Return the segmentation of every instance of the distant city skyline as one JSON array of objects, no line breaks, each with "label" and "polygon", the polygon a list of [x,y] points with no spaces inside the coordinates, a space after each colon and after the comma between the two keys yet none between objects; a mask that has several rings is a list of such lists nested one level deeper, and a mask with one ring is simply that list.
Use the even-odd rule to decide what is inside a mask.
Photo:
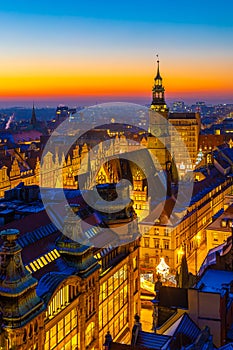
[{"label": "distant city skyline", "polygon": [[[27,100],[7,100],[0,100],[0,109],[15,108],[27,108],[31,109],[34,101],[35,108],[55,108],[59,105],[63,105],[67,106],[71,108],[82,107],[88,107],[93,105],[111,102],[127,102],[134,103],[142,105],[149,105],[151,102],[151,98],[146,99],[144,98],[134,98],[126,96],[124,97],[114,98],[114,97],[110,99],[102,97],[97,100],[92,97],[81,98],[71,99],[64,99],[50,100],[39,99]],[[170,108],[174,102],[181,101],[187,106],[195,105],[197,102],[201,101],[205,102],[207,106],[212,106],[220,104],[233,104],[233,99],[226,99],[224,98],[216,100],[212,99],[208,100],[204,99],[200,96],[199,98],[188,99],[176,98],[172,99],[166,98],[166,102]]]},{"label": "distant city skyline", "polygon": [[156,54],[159,53],[161,65],[161,72],[166,90],[166,100],[183,100],[188,104],[200,99],[210,103],[225,103],[233,101],[233,49],[231,44],[233,32],[233,20],[231,15],[233,8],[232,2],[227,0],[221,7],[217,1],[207,2],[197,0],[194,5],[187,5],[186,1],[182,0],[175,4],[169,0],[167,3],[148,1],[143,6],[141,1],[120,1],[116,4],[107,4],[103,1],[83,3],[69,0],[65,2],[58,0],[55,6],[43,0],[38,5],[27,0],[20,4],[16,1],[5,2],[0,5],[1,53],[0,60],[0,107],[3,103],[10,104],[36,100],[37,104],[44,105],[44,101],[52,101],[72,105],[95,104],[95,102],[118,101],[138,102],[143,104],[151,102],[151,91],[156,70]]}]

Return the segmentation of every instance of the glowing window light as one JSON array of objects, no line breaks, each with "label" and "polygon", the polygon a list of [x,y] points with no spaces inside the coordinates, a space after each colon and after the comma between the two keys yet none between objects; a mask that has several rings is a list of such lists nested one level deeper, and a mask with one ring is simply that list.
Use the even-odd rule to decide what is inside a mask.
[{"label": "glowing window light", "polygon": [[34,260],[34,264],[38,263],[40,267],[38,268],[43,267],[44,267],[44,265],[40,259],[39,257],[35,262]]},{"label": "glowing window light", "polygon": [[40,269],[40,265],[36,262],[38,261],[35,261],[33,262],[37,269]]},{"label": "glowing window light", "polygon": [[28,265],[26,266],[25,266],[27,270],[31,273],[32,273],[32,271]]},{"label": "glowing window light", "polygon": [[52,256],[56,259],[57,259],[57,257],[54,251],[51,251]]},{"label": "glowing window light", "polygon": [[45,257],[49,263],[50,262],[52,261],[48,254],[46,254]]},{"label": "glowing window light", "polygon": [[60,258],[60,256],[59,252],[55,249],[54,248],[54,252],[58,258],[59,256]]},{"label": "glowing window light", "polygon": [[37,269],[31,261],[30,265],[34,272],[38,270]]},{"label": "glowing window light", "polygon": [[40,258],[45,265],[48,264],[48,263],[44,257],[43,256]]},{"label": "glowing window light", "polygon": [[54,258],[53,256],[49,251],[48,255],[53,262]]}]

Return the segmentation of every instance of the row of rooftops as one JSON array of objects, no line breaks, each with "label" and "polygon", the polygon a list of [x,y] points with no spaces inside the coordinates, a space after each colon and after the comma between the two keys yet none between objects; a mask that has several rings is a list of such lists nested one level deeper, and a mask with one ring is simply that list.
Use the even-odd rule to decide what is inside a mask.
[{"label": "row of rooftops", "polygon": [[[131,345],[121,344],[116,342],[112,342],[110,333],[106,334],[105,348],[103,349],[110,350],[152,350],[150,349],[156,350],[165,349],[169,350],[188,349],[192,350],[199,349],[206,349],[212,350],[217,348],[213,344],[212,336],[208,327],[206,327],[202,330],[200,329],[187,313],[185,313],[179,317],[176,322],[169,327],[164,334],[160,334],[145,332],[141,330],[141,325],[139,317],[135,314],[135,324],[132,331],[132,336]],[[229,348],[223,347],[218,348],[221,349],[227,349]]]},{"label": "row of rooftops", "polygon": [[[211,198],[218,195],[221,186],[221,192],[224,188],[222,187],[223,185],[230,186],[230,179],[233,173],[233,149],[223,146],[214,152],[215,164],[214,164],[199,168],[194,172],[194,178],[196,173],[202,173],[202,181],[193,181],[193,190],[191,199],[189,204],[185,200],[185,196],[182,197],[182,193],[179,193],[180,199],[180,205],[177,207],[179,211],[186,211],[185,217],[192,214],[189,208],[187,212],[187,208],[194,206],[203,198],[210,193],[216,190],[215,194],[212,193]],[[166,225],[170,222],[172,225],[172,218],[169,216],[171,215],[179,217],[179,212],[174,212],[174,207],[177,201],[176,195],[164,200],[164,208],[159,218],[157,217],[158,207],[158,203],[154,203],[156,208],[151,210],[153,211],[145,218],[143,220],[140,224],[146,225],[150,225],[155,223],[155,219],[157,219],[156,224]],[[223,158],[227,172],[221,171],[217,164],[223,164]],[[189,180],[185,180],[187,187],[192,185],[192,178],[189,185]],[[210,198],[206,198],[206,201],[210,200]],[[178,220],[174,218],[173,222]],[[200,205],[205,205],[205,202]],[[183,201],[183,207],[182,204],[182,199]],[[228,181],[228,184],[225,183]]]},{"label": "row of rooftops", "polygon": [[[174,322],[170,324],[162,334],[142,331],[139,317],[135,314],[135,324],[132,331],[131,345],[120,344],[116,342],[112,342],[110,334],[106,336],[105,349],[110,350],[125,350],[129,349],[140,350],[151,350],[168,349],[172,350],[185,349],[203,349],[216,349],[213,343],[213,340],[210,329],[206,326],[202,331],[187,313],[183,312],[180,317],[176,318]],[[194,289],[195,289],[203,293],[212,293],[219,294],[223,297],[225,293],[232,304],[233,298],[232,290],[233,286],[233,272],[231,271],[207,270],[195,286]],[[170,308],[174,310],[181,309],[188,310],[188,289],[169,287],[160,287],[159,300],[155,299],[153,302],[163,308]],[[233,343],[230,343],[224,346],[218,348],[220,349],[230,349],[233,347]],[[227,303],[227,307],[229,308],[229,303]]]}]

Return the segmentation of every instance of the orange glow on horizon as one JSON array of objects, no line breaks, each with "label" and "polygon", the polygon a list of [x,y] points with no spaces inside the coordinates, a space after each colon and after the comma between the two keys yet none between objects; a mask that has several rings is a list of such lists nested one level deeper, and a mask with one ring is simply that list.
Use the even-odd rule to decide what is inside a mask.
[{"label": "orange glow on horizon", "polygon": [[[149,75],[133,75],[128,73],[123,75],[112,74],[98,75],[62,75],[58,76],[48,75],[43,75],[25,76],[21,75],[12,77],[6,76],[1,77],[0,95],[2,99],[8,99],[43,98],[57,98],[62,96],[71,98],[76,97],[90,97],[94,96],[103,97],[125,97],[129,96],[140,97],[150,99],[152,94],[153,76]],[[221,97],[233,95],[233,79],[223,79],[219,82],[215,77],[209,76],[201,79],[198,77],[187,76],[183,73],[181,76],[177,77],[173,75],[166,77],[163,82],[166,90],[166,97],[179,96],[200,95],[211,96],[221,96]]]}]

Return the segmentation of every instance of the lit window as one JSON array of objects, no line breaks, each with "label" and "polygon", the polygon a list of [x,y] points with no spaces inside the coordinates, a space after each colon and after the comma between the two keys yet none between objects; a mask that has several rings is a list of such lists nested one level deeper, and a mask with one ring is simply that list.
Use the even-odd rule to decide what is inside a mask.
[{"label": "lit window", "polygon": [[35,264],[38,263],[40,267],[39,268],[44,266],[44,265],[40,259],[39,257],[36,262],[35,260],[34,262]]},{"label": "lit window", "polygon": [[54,260],[54,258],[51,253],[48,253],[48,257],[49,256],[51,260]]},{"label": "lit window", "polygon": [[48,261],[49,262],[51,262],[52,261],[48,254],[46,254],[45,257]]},{"label": "lit window", "polygon": [[94,333],[95,327],[94,322],[91,322],[87,327],[85,333],[85,340],[86,348],[94,339]]},{"label": "lit window", "polygon": [[38,270],[37,269],[31,261],[30,265],[34,272]]},{"label": "lit window", "polygon": [[57,259],[57,257],[54,251],[51,251],[52,256],[56,259]]},{"label": "lit window", "polygon": [[24,267],[30,272],[31,274],[32,272],[32,271],[28,265]]},{"label": "lit window", "polygon": [[42,255],[41,259],[44,264],[45,265],[49,264],[48,263],[44,257]]},{"label": "lit window", "polygon": [[54,252],[57,257],[61,257],[60,256],[59,252],[55,249],[54,248]]},{"label": "lit window", "polygon": [[149,248],[149,238],[144,238],[144,246],[145,248]]}]

